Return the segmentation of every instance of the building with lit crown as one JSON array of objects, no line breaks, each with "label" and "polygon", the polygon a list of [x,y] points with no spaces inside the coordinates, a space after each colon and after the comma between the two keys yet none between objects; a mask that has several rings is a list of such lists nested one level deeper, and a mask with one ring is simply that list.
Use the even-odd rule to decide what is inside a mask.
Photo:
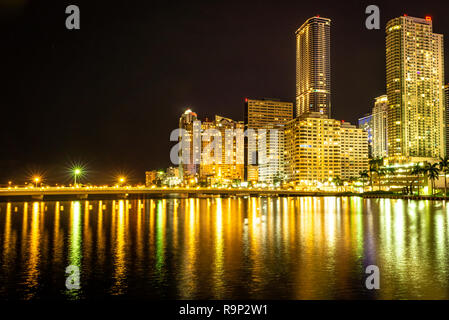
[{"label": "building with lit crown", "polygon": [[388,113],[388,100],[387,95],[383,95],[376,98],[372,113],[372,156],[375,158],[383,158],[388,156],[388,127],[387,123]]},{"label": "building with lit crown", "polygon": [[446,147],[446,156],[448,156],[449,158],[449,84],[446,84],[444,88],[445,102],[445,129]]},{"label": "building with lit crown", "polygon": [[179,128],[186,131],[186,135],[179,137],[180,141],[184,139],[184,143],[189,145],[188,155],[189,159],[187,162],[182,160],[184,156],[182,153],[183,152],[182,148],[179,154],[180,159],[179,168],[179,175],[182,179],[187,180],[195,178],[199,172],[199,168],[201,151],[201,143],[197,143],[193,138],[195,134],[195,136],[200,136],[201,132],[201,124],[196,113],[189,109],[187,109],[182,115],[179,120]]},{"label": "building with lit crown", "polygon": [[443,35],[433,33],[432,19],[428,17],[424,19],[406,16],[402,16],[388,21],[386,28],[386,78],[388,102],[388,155],[400,161],[404,159],[415,158],[438,158],[445,155],[444,95],[443,91],[444,81],[444,50]]},{"label": "building with lit crown", "polygon": [[309,19],[296,31],[296,104],[297,116],[310,112],[318,112],[331,117],[331,80],[330,57],[330,32],[331,20],[317,16]]}]

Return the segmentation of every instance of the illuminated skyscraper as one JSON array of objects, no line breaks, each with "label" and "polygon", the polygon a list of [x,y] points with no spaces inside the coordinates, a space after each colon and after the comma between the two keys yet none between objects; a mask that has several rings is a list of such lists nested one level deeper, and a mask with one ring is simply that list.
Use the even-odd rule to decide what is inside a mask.
[{"label": "illuminated skyscraper", "polygon": [[433,33],[432,21],[429,16],[425,19],[403,16],[388,21],[386,29],[386,76],[388,103],[388,156],[401,160],[414,157],[437,158],[445,155],[444,104],[444,52],[443,35]]},{"label": "illuminated skyscraper", "polygon": [[309,112],[319,112],[331,118],[331,85],[330,52],[330,28],[331,20],[326,18],[317,17],[309,18],[296,32],[296,100],[297,116]]},{"label": "illuminated skyscraper", "polygon": [[444,86],[445,104],[445,129],[446,147],[446,155],[449,156],[449,84],[448,84]]},{"label": "illuminated skyscraper", "polygon": [[372,114],[372,131],[373,136],[372,140],[373,150],[372,156],[375,158],[383,158],[388,156],[388,137],[387,128],[388,100],[387,95],[382,95],[382,96],[375,98],[375,103]]},{"label": "illuminated skyscraper", "polygon": [[180,140],[185,139],[185,141],[189,146],[188,150],[183,150],[188,152],[190,154],[188,156],[189,160],[183,162],[182,160],[184,156],[182,153],[182,148],[179,157],[180,155],[179,173],[181,178],[185,179],[194,178],[198,173],[200,161],[201,151],[201,141],[195,141],[194,137],[200,137],[201,133],[201,122],[199,121],[196,113],[189,109],[182,114],[179,120],[179,128],[185,130],[187,134],[184,136],[180,136]]}]

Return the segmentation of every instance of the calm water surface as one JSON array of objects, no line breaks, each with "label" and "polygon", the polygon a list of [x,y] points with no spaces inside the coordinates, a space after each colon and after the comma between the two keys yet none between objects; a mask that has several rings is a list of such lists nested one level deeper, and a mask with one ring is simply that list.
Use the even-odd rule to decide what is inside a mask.
[{"label": "calm water surface", "polygon": [[[426,201],[325,197],[321,198],[299,197],[295,198],[201,199],[178,199],[0,203],[0,299],[87,299],[117,296],[127,298],[170,299],[387,299],[421,298],[449,299],[449,203]],[[373,264],[379,266],[381,289],[376,291],[365,290],[365,267]],[[66,279],[65,268],[70,265],[79,266],[81,273],[81,290],[68,290],[65,286]]]}]

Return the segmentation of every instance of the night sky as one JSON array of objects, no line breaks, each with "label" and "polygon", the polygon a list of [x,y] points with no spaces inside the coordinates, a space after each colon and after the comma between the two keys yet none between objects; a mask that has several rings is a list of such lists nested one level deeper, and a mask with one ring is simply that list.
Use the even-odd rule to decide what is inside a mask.
[{"label": "night sky", "polygon": [[[89,170],[88,182],[108,183],[118,171],[128,173],[135,182],[144,182],[144,170],[169,167],[170,132],[177,127],[180,114],[189,106],[202,118],[217,114],[243,121],[243,101],[245,97],[272,97],[295,101],[295,31],[308,18],[317,14],[332,19],[331,36],[332,102],[333,118],[354,122],[371,108],[375,97],[385,93],[385,24],[389,19],[405,14],[421,17],[433,16],[434,32],[446,34],[446,61],[449,61],[449,25],[447,1],[346,1],[203,1],[52,1],[0,0],[1,77],[0,114],[0,185],[10,180],[20,184],[33,172],[44,172],[47,183],[67,182],[66,167],[75,162],[84,162]],[[370,4],[379,5],[381,15],[381,30],[366,30],[365,25],[365,7]],[[81,13],[81,30],[65,29],[65,7],[70,4],[79,5]]]}]

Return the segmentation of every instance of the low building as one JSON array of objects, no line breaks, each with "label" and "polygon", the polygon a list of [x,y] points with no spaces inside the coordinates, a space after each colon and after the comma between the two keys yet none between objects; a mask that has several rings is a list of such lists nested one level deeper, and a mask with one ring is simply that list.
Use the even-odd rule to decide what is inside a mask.
[{"label": "low building", "polygon": [[[215,133],[213,137],[209,137],[206,139],[202,138],[202,150],[200,167],[199,172],[199,181],[204,185],[230,185],[236,181],[243,181],[244,177],[244,144],[243,140],[244,126],[243,121],[235,121],[231,119],[216,115],[214,120],[206,120],[201,123],[203,137],[207,130],[213,130],[209,132]],[[213,139],[218,139],[218,144],[220,144],[221,154],[217,155],[214,154],[215,150],[208,151],[207,146],[213,142]],[[228,134],[228,140],[225,138]]]},{"label": "low building", "polygon": [[318,187],[326,185],[338,177],[343,180],[358,176],[359,172],[368,169],[368,146],[367,133],[351,124],[330,118],[323,114],[314,112],[302,115],[286,124],[285,133],[286,148],[285,161],[288,181],[292,184],[303,186]]},{"label": "low building", "polygon": [[148,188],[149,187],[156,184],[157,171],[155,170],[151,170],[153,171],[146,171],[145,174],[145,184]]},{"label": "low building", "polygon": [[354,125],[352,125],[348,122],[341,122],[340,131],[340,140],[341,174],[340,178],[344,180],[348,180],[351,178],[357,178],[360,172],[366,170],[368,167],[368,153],[369,155],[368,146],[368,134],[365,130],[359,129]]},{"label": "low building", "polygon": [[328,119],[326,115],[316,112],[302,115],[288,122],[285,128],[286,152],[287,180],[297,185],[311,186],[315,186],[329,181],[333,178],[341,175],[340,138],[340,129],[341,125],[340,121],[332,119]]}]

